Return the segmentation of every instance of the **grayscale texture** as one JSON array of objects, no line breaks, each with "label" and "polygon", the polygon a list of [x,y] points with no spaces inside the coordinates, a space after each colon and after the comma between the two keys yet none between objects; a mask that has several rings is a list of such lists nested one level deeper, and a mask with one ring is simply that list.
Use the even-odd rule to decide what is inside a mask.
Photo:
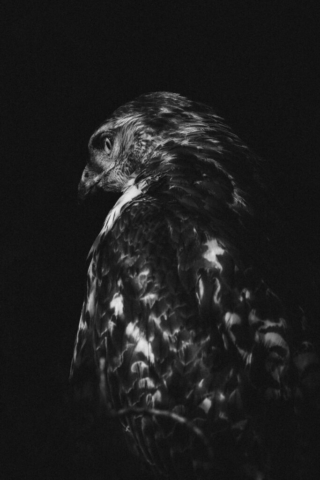
[{"label": "grayscale texture", "polygon": [[319,424],[319,360],[312,339],[312,327],[317,315],[308,304],[308,293],[313,289],[307,261],[301,252],[293,249],[289,233],[285,233],[276,204],[265,187],[263,178],[266,167],[208,106],[193,102],[177,94],[160,92],[142,96],[120,108],[94,133],[89,142],[90,157],[79,186],[81,199],[98,191],[123,193],[108,215],[101,231],[91,248],[86,297],[83,305],[72,365],[72,374],[75,378],[84,365],[90,365],[95,373],[104,411],[119,418],[133,451],[141,457],[156,476],[175,479],[303,479],[309,476],[313,458],[313,434],[307,426],[310,419]]}]

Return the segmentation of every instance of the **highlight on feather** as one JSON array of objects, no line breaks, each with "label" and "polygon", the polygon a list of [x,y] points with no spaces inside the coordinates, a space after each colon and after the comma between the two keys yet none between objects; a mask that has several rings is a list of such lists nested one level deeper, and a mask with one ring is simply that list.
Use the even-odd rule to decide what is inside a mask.
[{"label": "highlight on feather", "polygon": [[89,142],[89,159],[79,186],[79,193],[84,198],[99,190],[105,194],[112,191],[122,194],[109,213],[90,250],[87,289],[75,344],[71,373],[89,365],[106,415],[118,420],[133,449],[159,475],[169,479],[304,480],[309,477],[300,473],[317,458],[306,454],[316,443],[316,436],[310,433],[307,421],[312,417],[320,432],[320,366],[317,341],[310,333],[313,315],[316,319],[318,312],[302,304],[312,282],[302,250],[296,256],[292,245],[294,236],[286,234],[275,203],[264,183],[261,162],[211,108],[174,93],[157,92],[142,96],[118,109],[94,132]]}]

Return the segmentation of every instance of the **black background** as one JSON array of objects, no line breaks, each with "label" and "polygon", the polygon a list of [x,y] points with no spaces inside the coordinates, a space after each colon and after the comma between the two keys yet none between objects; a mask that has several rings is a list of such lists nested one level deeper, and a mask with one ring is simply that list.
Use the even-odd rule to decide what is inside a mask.
[{"label": "black background", "polygon": [[72,463],[69,445],[72,441],[67,398],[68,371],[85,287],[86,256],[107,212],[114,200],[83,206],[77,205],[77,185],[87,158],[87,142],[94,129],[117,107],[140,94],[160,90],[173,91],[214,106],[241,138],[270,163],[273,185],[303,250],[318,268],[320,264],[318,241],[320,226],[317,204],[320,200],[319,187],[319,85],[317,74],[319,59],[319,24],[316,12],[308,2],[272,1],[145,2],[141,1],[61,1],[2,2],[1,28],[3,35],[1,68],[3,93],[1,138],[1,209],[2,215],[1,264],[4,274],[1,286],[1,331],[4,413],[1,421],[6,447],[3,453],[8,478],[101,478],[101,471],[92,472],[93,460],[85,460],[82,473]]}]

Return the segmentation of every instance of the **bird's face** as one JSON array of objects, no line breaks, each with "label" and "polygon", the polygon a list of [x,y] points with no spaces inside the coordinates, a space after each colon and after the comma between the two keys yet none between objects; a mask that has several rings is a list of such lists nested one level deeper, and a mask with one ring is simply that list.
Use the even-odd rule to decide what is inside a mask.
[{"label": "bird's face", "polygon": [[[150,120],[158,116],[156,112],[151,110],[147,100],[148,94],[118,109],[106,123],[99,127],[91,137],[89,143],[89,160],[83,172],[79,187],[79,197],[83,198],[90,193],[94,193],[98,188],[106,191],[123,192],[134,180],[152,151],[162,143],[162,131],[166,128],[156,128]],[[161,106],[157,104],[157,110],[160,111]],[[176,94],[167,94],[174,96]]]},{"label": "bird's face", "polygon": [[129,181],[134,178],[134,174],[138,165],[136,159],[140,157],[139,144],[134,123],[127,118],[127,122],[120,123],[114,120],[108,121],[99,128],[91,137],[89,143],[89,160],[83,172],[79,188],[79,194],[82,198],[88,194],[93,193],[98,189],[109,191],[121,192],[126,189]]},{"label": "bird's face", "polygon": [[82,199],[88,194],[100,189],[105,191],[122,192],[133,183],[135,178],[154,153],[160,151],[164,145],[172,145],[175,139],[173,135],[180,136],[179,140],[180,144],[184,144],[190,133],[199,131],[199,117],[192,107],[193,103],[180,95],[171,93],[160,92],[144,95],[116,110],[109,120],[97,129],[90,139],[89,144],[89,161],[83,173],[79,187],[79,195]]}]

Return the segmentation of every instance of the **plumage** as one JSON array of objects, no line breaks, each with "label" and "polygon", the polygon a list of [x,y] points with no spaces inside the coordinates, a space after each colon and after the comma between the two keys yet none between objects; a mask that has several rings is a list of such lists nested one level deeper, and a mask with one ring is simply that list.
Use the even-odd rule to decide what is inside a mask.
[{"label": "plumage", "polygon": [[[304,410],[312,410],[315,419],[319,412],[319,362],[316,349],[307,333],[302,291],[301,261],[297,259],[294,269],[290,260],[290,246],[282,245],[282,226],[262,181],[263,164],[209,107],[191,101],[177,94],[159,92],[142,96],[120,108],[94,133],[89,142],[90,157],[79,186],[79,193],[82,198],[98,190],[122,192],[122,196],[109,213],[102,228],[91,249],[86,298],[83,305],[71,369],[73,374],[88,362],[93,362],[106,412],[118,416],[135,452],[143,458],[155,474],[165,478],[268,479],[301,478],[306,455],[301,453],[299,436],[303,429]],[[293,464],[281,466],[280,456]]]}]

